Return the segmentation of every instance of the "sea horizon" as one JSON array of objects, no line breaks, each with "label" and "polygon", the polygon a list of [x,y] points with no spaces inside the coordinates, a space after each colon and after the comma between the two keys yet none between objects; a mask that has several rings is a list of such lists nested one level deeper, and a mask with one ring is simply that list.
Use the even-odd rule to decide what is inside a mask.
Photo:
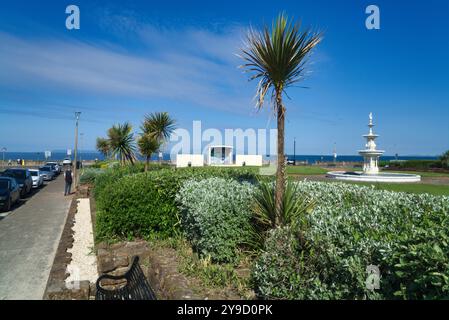
[{"label": "sea horizon", "polygon": [[[51,151],[51,157],[45,159],[45,152],[8,152],[10,151],[4,153],[4,159],[5,161],[21,159],[31,161],[29,160],[35,161],[54,160],[58,161],[68,157],[72,159],[74,158],[73,150],[71,156],[68,156],[66,151]],[[331,154],[298,154],[294,157],[291,153],[286,156],[290,160],[296,159],[296,161],[309,163],[322,162],[333,162],[335,157]],[[385,155],[380,157],[380,160],[388,161],[391,160],[434,160],[438,159],[438,155]],[[78,158],[82,160],[89,160],[87,161],[97,160],[101,161],[106,158],[100,153],[96,151],[80,151],[78,153]],[[336,162],[360,162],[364,159],[359,155],[354,154],[352,155],[337,155]],[[170,160],[170,153],[163,153],[163,160]],[[262,159],[267,160],[274,158],[276,156],[271,156],[264,155]],[[151,157],[151,160],[158,160],[158,155],[156,154]],[[138,160],[144,160],[144,157],[138,155]],[[3,153],[0,153],[0,160],[3,160]]]}]

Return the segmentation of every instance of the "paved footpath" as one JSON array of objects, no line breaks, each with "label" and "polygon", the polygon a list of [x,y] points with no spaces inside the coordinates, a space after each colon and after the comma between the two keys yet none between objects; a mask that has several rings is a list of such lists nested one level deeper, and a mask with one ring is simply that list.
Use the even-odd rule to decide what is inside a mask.
[{"label": "paved footpath", "polygon": [[0,299],[42,299],[59,242],[69,209],[72,196],[64,197],[64,181],[62,173],[58,178],[27,198],[25,202],[14,208],[10,214],[0,221]]}]

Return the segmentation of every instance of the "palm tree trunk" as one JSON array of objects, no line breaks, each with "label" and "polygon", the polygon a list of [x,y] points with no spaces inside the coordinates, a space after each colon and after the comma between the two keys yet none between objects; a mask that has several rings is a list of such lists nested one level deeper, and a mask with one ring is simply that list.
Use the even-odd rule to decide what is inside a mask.
[{"label": "palm tree trunk", "polygon": [[149,165],[149,161],[150,157],[148,155],[146,158],[145,167],[145,169],[144,169],[146,173],[148,171]]},{"label": "palm tree trunk", "polygon": [[277,161],[276,182],[275,199],[276,215],[275,220],[276,226],[280,225],[282,221],[281,220],[282,212],[281,214],[283,200],[285,191],[285,168],[284,145],[284,137],[285,115],[284,108],[282,100],[282,91],[278,91],[276,95],[277,115]]}]

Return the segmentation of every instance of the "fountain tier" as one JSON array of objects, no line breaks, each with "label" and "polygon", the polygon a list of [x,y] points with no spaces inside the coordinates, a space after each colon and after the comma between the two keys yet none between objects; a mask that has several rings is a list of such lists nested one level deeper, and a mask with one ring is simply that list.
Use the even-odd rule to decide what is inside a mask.
[{"label": "fountain tier", "polygon": [[363,136],[367,141],[365,145],[365,149],[357,152],[364,158],[363,172],[350,172],[336,171],[327,173],[327,177],[340,180],[360,181],[371,182],[417,182],[421,180],[420,175],[407,174],[385,173],[379,173],[379,158],[385,151],[381,150],[377,150],[375,140],[379,136],[373,133],[373,126],[374,128],[372,113],[369,113],[369,133]]}]

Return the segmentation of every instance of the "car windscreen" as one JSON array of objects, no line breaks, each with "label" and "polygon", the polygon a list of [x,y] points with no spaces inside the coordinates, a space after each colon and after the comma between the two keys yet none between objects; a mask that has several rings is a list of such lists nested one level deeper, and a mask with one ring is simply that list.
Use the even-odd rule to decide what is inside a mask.
[{"label": "car windscreen", "polygon": [[9,187],[9,181],[5,179],[0,179],[0,190],[7,190]]},{"label": "car windscreen", "polygon": [[47,166],[39,168],[40,171],[47,171],[47,172],[51,171],[51,168]]},{"label": "car windscreen", "polygon": [[26,171],[24,170],[6,170],[5,173],[14,177],[15,178],[21,179],[25,179],[26,177]]},{"label": "car windscreen", "polygon": [[33,176],[38,176],[38,171],[30,171],[32,177]]}]

